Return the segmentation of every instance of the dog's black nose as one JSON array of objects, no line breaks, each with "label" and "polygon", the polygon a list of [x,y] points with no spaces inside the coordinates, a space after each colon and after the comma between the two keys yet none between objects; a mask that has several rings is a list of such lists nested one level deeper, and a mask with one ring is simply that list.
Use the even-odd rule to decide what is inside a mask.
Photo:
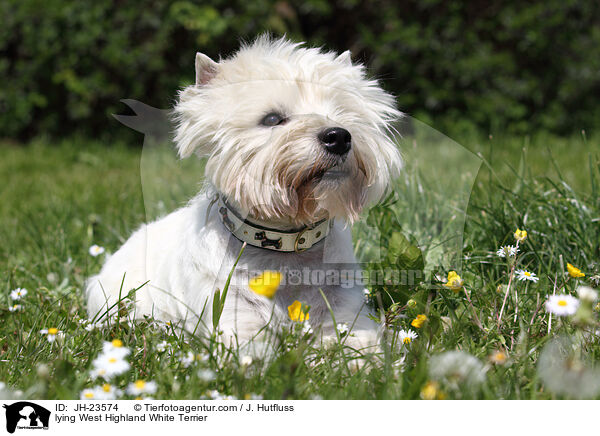
[{"label": "dog's black nose", "polygon": [[318,134],[318,138],[328,152],[335,154],[342,155],[346,154],[351,149],[351,134],[345,129],[337,127],[333,127],[331,128],[326,128]]}]

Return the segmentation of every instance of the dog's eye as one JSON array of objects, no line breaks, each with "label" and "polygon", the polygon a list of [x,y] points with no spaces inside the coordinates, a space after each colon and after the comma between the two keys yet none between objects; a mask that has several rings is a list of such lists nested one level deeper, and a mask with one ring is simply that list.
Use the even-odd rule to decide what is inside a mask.
[{"label": "dog's eye", "polygon": [[261,120],[261,124],[265,126],[274,126],[284,124],[287,120],[285,117],[280,114],[276,113],[273,112],[268,114]]}]

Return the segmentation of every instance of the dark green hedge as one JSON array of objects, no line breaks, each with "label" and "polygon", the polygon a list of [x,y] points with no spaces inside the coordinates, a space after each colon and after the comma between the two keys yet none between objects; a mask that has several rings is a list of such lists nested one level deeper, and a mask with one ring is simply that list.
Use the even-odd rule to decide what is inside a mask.
[{"label": "dark green hedge", "polygon": [[78,133],[110,138],[122,137],[124,130],[109,115],[124,110],[118,100],[131,97],[158,107],[169,107],[177,88],[193,79],[193,55],[197,49],[215,57],[233,52],[240,38],[250,39],[264,30],[338,50],[352,49],[355,59],[364,60],[397,97],[403,110],[452,133],[476,126],[486,132],[522,133],[536,128],[562,133],[595,128],[600,122],[600,3],[596,1],[552,0],[533,2],[520,0],[459,2],[448,0],[359,1],[353,0],[288,2],[280,0],[208,0],[204,2],[143,0],[5,0],[0,3],[1,24],[0,31],[0,137],[23,139],[40,134],[62,136]]}]

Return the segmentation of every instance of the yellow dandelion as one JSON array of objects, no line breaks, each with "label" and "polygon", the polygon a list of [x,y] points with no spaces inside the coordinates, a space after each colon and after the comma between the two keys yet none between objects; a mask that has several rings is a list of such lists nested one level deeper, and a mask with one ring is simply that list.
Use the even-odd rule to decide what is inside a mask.
[{"label": "yellow dandelion", "polygon": [[454,271],[450,271],[448,275],[447,283],[444,284],[444,286],[450,289],[456,293],[458,293],[462,288],[464,284],[464,282],[458,274]]},{"label": "yellow dandelion", "polygon": [[303,304],[297,300],[288,306],[288,313],[291,320],[295,322],[303,322],[309,319],[309,315],[308,310],[305,305],[303,309]]},{"label": "yellow dandelion", "polygon": [[250,280],[249,284],[249,288],[254,292],[259,295],[264,296],[268,298],[273,298],[277,291],[280,284],[282,277],[282,273],[275,271],[265,271],[264,273]]},{"label": "yellow dandelion", "polygon": [[411,322],[411,326],[415,327],[416,328],[421,328],[423,325],[428,319],[426,315],[424,314],[420,314]]},{"label": "yellow dandelion", "polygon": [[574,278],[578,278],[585,277],[585,274],[578,268],[569,263],[567,263],[567,269],[570,276]]},{"label": "yellow dandelion", "polygon": [[514,234],[515,239],[519,242],[520,242],[524,241],[527,237],[527,231],[523,230],[517,229]]}]

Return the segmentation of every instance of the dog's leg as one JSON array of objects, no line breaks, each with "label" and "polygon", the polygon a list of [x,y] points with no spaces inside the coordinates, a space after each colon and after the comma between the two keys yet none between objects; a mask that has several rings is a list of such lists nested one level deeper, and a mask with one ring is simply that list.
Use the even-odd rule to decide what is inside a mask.
[{"label": "dog's leg", "polygon": [[221,339],[225,345],[239,349],[240,354],[248,354],[254,357],[265,358],[272,354],[277,347],[279,340],[277,336],[278,324],[281,315],[280,310],[269,301],[249,294],[247,290],[241,289],[230,289],[219,323],[219,327]]}]

